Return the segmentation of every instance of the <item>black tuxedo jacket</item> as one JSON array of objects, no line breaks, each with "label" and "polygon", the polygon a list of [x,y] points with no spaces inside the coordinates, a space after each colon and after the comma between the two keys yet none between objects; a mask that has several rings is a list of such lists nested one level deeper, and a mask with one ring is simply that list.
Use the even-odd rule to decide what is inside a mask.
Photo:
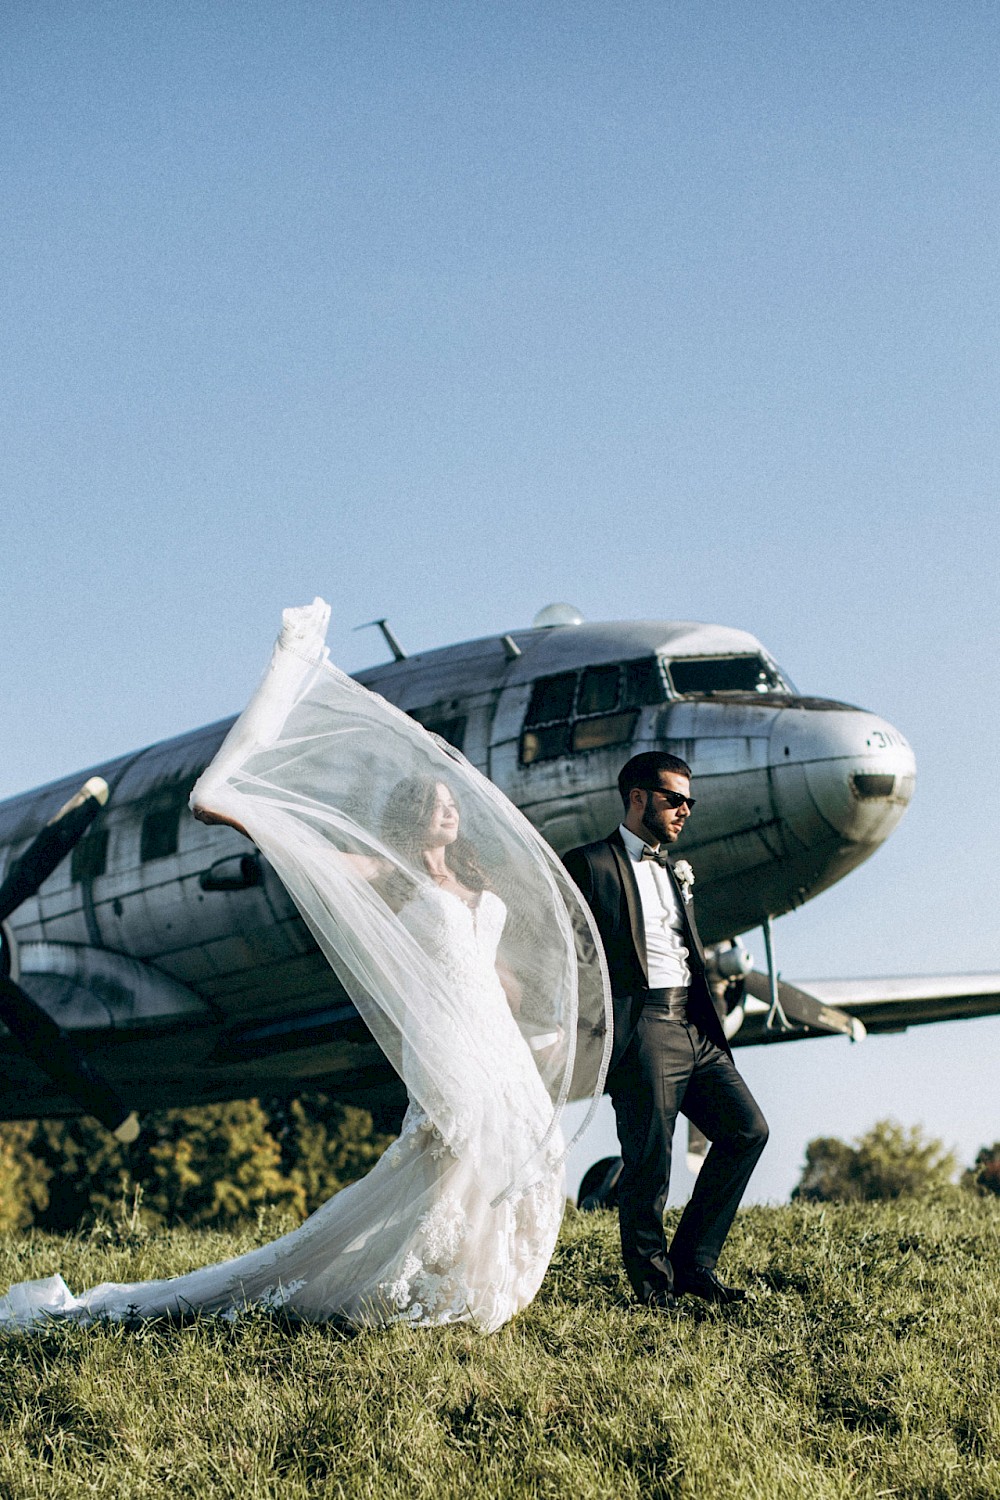
[{"label": "black tuxedo jacket", "polygon": [[[606,838],[568,851],[563,857],[564,864],[584,896],[595,917],[608,964],[612,990],[615,1034],[611,1068],[615,1067],[631,1040],[644,1002],[648,979],[644,923],[639,893],[632,865],[618,829]],[[729,1057],[731,1053],[705,977],[705,958],[691,903],[683,901],[672,867],[666,865],[682,913],[691,979],[688,1006],[689,1019]]]}]

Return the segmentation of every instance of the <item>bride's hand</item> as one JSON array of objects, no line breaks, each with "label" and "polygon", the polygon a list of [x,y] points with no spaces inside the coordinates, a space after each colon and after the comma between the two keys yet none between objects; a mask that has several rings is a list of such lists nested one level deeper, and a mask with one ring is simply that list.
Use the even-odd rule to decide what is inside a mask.
[{"label": "bride's hand", "polygon": [[210,809],[196,805],[191,809],[194,817],[199,821],[208,825],[219,824],[229,826],[248,839],[250,836],[242,825],[234,819],[216,813]]},{"label": "bride's hand", "polygon": [[557,1025],[553,1030],[531,1036],[527,1040],[537,1064],[547,1064],[553,1060],[562,1049],[565,1038],[565,1030],[561,1025]]},{"label": "bride's hand", "polygon": [[498,959],[495,966],[498,977],[503,988],[512,1013],[516,1018],[520,1012],[523,991],[521,984],[517,977],[513,972],[502,960]]}]

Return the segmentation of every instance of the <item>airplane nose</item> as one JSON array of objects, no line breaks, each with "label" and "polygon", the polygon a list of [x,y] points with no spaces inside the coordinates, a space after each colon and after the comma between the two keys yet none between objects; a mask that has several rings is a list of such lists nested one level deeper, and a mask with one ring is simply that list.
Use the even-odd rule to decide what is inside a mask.
[{"label": "airplane nose", "polygon": [[803,836],[806,824],[815,824],[817,815],[847,843],[874,846],[880,844],[899,823],[913,794],[916,770],[914,753],[904,736],[888,722],[868,712],[832,704],[784,710],[776,720],[771,734],[770,757],[776,794],[782,816]]}]

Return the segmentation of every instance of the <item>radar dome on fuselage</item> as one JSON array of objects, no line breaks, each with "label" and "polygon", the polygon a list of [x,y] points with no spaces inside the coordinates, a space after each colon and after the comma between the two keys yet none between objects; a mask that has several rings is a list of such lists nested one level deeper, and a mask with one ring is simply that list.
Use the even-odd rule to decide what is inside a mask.
[{"label": "radar dome on fuselage", "polygon": [[584,622],[584,615],[574,606],[564,602],[555,602],[541,609],[535,616],[532,622],[533,629],[580,625]]}]

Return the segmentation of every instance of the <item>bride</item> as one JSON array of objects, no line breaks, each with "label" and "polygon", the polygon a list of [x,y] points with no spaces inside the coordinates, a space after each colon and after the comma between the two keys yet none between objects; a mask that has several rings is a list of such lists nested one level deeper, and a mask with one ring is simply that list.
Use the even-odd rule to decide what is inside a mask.
[{"label": "bride", "polygon": [[233,1315],[250,1306],[278,1307],[307,1320],[342,1319],[357,1324],[470,1322],[486,1332],[497,1328],[532,1301],[551,1257],[564,1206],[562,1111],[569,1099],[599,1099],[610,1046],[610,1008],[603,959],[588,910],[556,857],[516,809],[459,754],[328,663],[324,644],[329,608],[318,599],[310,607],[285,611],[283,629],[261,686],[192,792],[192,808],[203,821],[229,823],[254,840],[280,876],[334,970],[407,1088],[409,1105],[400,1136],[366,1177],[336,1194],[295,1231],[252,1253],[169,1280],[97,1286],[75,1298],[59,1275],[14,1286],[0,1301],[0,1327],[25,1328],[63,1319],[85,1322],[182,1316],[195,1310]]}]

